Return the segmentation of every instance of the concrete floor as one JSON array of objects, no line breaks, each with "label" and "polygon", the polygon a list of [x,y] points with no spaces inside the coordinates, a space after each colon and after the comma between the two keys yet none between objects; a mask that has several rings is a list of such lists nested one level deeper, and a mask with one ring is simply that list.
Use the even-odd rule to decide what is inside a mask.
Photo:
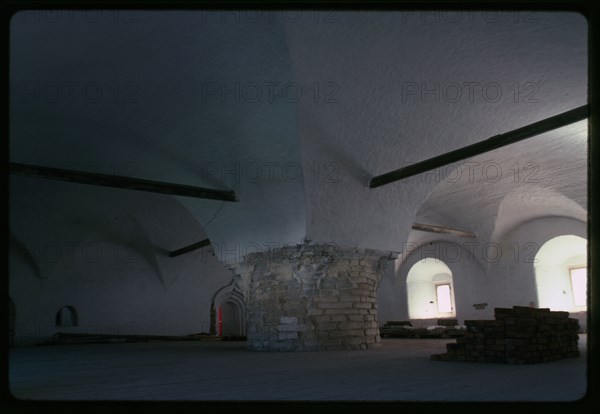
[{"label": "concrete floor", "polygon": [[510,365],[431,361],[430,354],[444,352],[446,343],[453,340],[435,339],[384,339],[380,347],[364,351],[342,351],[295,353],[271,353],[246,351],[244,342],[164,342],[18,347],[9,349],[9,383],[12,394],[19,399],[44,400],[272,400],[403,401],[572,401],[582,397],[586,389],[586,335],[580,335],[581,357],[534,365]]}]

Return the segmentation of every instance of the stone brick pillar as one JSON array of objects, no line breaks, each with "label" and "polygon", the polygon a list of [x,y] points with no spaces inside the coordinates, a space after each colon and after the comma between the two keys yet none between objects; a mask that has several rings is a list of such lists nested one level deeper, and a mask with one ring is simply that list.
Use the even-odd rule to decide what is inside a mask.
[{"label": "stone brick pillar", "polygon": [[266,252],[253,253],[246,256],[244,262],[233,266],[237,283],[244,295],[246,310],[248,348],[252,350],[277,351],[303,351],[349,349],[366,349],[380,341],[377,317],[376,292],[390,253],[372,250],[341,248],[331,245],[304,245],[288,246]]}]

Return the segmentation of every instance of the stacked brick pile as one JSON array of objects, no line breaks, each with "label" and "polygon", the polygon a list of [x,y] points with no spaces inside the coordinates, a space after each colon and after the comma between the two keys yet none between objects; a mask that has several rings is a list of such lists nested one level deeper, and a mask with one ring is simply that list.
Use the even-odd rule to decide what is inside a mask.
[{"label": "stacked brick pile", "polygon": [[569,318],[568,312],[561,312],[525,307],[515,306],[511,308],[495,308],[495,320],[465,320],[467,330],[464,336],[457,339],[456,343],[447,344],[447,353],[443,354],[431,355],[432,360],[480,362],[493,362],[515,364],[525,364],[545,362],[559,359],[579,356],[578,345],[578,331],[579,327],[577,319]]}]

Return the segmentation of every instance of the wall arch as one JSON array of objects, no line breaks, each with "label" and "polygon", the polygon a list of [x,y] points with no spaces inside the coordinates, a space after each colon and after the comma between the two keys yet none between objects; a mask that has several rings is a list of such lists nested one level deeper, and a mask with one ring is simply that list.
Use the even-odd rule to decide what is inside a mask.
[{"label": "wall arch", "polygon": [[[479,260],[463,245],[457,242],[452,242],[441,240],[432,240],[406,252],[395,261],[395,266],[390,266],[384,274],[378,292],[378,320],[382,323],[393,320],[409,320],[407,281],[409,271],[419,261],[428,258],[436,259],[442,261],[450,270],[452,278],[456,316],[459,320],[470,319],[481,319],[483,314],[482,310],[474,308],[472,304],[487,303],[487,293],[485,289],[486,276],[484,268]],[[438,318],[432,318],[432,323]]]},{"label": "wall arch", "polygon": [[210,315],[211,313],[210,330],[211,335],[215,335],[225,337],[244,337],[246,334],[246,315],[245,304],[242,293],[236,287],[232,281],[227,285],[218,290],[213,297],[211,304]]},{"label": "wall arch", "polygon": [[75,307],[67,305],[62,307],[57,311],[55,319],[55,325],[58,327],[75,327],[79,325],[79,320],[77,311]]},{"label": "wall arch", "polygon": [[587,268],[587,240],[581,237],[573,235],[562,235],[552,238],[543,244],[536,255],[534,265],[536,289],[539,307],[547,307],[554,311],[582,312],[587,310],[587,305],[581,305],[577,303],[577,280],[572,280],[571,271],[576,268]]},{"label": "wall arch", "polygon": [[[443,261],[433,258],[424,258],[413,265],[410,269],[406,278],[407,290],[407,300],[409,319],[424,319],[450,317],[456,316],[456,312],[452,274],[451,270]],[[440,292],[442,287],[449,287],[449,297],[440,296]],[[451,303],[449,307],[443,306],[447,300]]]},{"label": "wall arch", "polygon": [[501,260],[489,266],[488,273],[490,305],[498,307],[527,306],[538,306],[537,300],[535,266],[536,256],[542,246],[551,239],[564,235],[572,235],[587,239],[587,226],[585,222],[567,217],[540,217],[522,223],[496,242],[502,247],[503,254]]}]

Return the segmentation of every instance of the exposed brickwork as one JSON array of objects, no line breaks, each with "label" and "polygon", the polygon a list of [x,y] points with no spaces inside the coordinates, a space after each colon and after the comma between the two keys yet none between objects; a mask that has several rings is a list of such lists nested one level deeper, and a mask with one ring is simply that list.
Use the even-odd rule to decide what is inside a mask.
[{"label": "exposed brickwork", "polygon": [[542,309],[516,306],[512,308],[495,308],[495,320],[465,320],[467,331],[463,337],[457,339],[456,343],[447,344],[447,353],[443,354],[432,355],[432,360],[479,362],[493,362],[515,364],[525,364],[545,362],[559,359],[579,356],[578,343],[578,320],[569,317],[568,312],[553,312],[546,308]]},{"label": "exposed brickwork", "polygon": [[237,282],[244,295],[246,306],[247,336],[248,348],[254,350],[283,351],[301,351],[347,349],[366,349],[380,340],[377,318],[376,291],[387,261],[388,253],[362,249],[342,249],[337,247],[305,244],[261,253],[254,253],[247,256],[244,262],[234,267]]}]

